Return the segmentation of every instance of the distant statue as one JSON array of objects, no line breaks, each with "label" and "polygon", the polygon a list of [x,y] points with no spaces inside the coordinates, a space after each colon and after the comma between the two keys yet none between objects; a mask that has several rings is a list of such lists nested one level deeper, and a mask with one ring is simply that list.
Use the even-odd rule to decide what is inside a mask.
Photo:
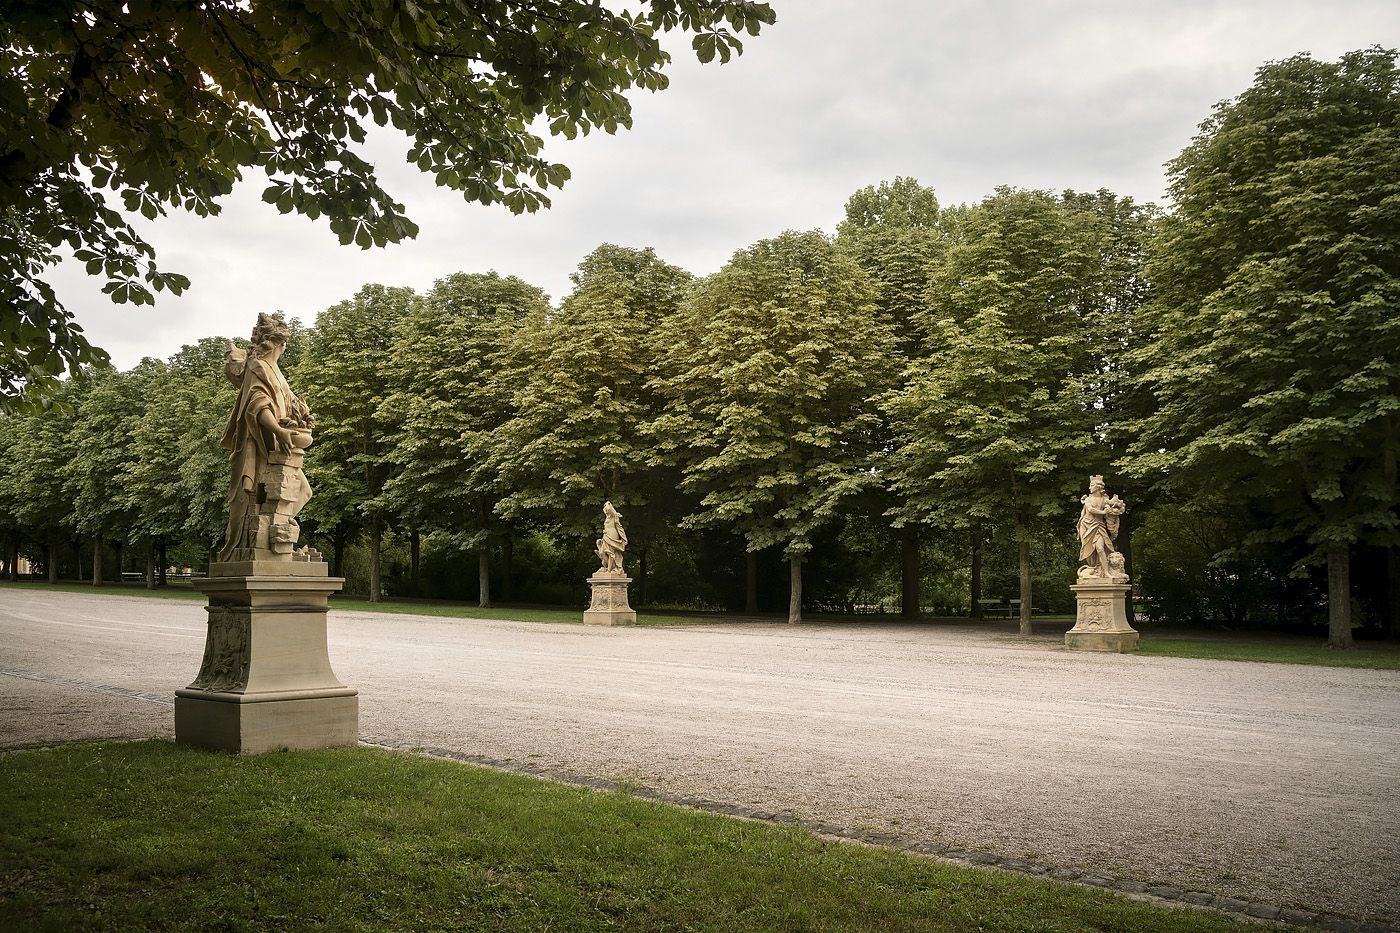
[{"label": "distant statue", "polygon": [[1120,519],[1127,509],[1125,503],[1116,496],[1108,496],[1102,476],[1096,475],[1090,478],[1088,495],[1081,497],[1082,509],[1077,525],[1078,536],[1081,542],[1080,560],[1088,563],[1077,572],[1080,579],[1096,577],[1126,581],[1123,555],[1116,550],[1114,543],[1120,526]]},{"label": "distant statue", "polygon": [[229,516],[224,545],[218,561],[312,559],[306,548],[293,553],[300,529],[295,517],[313,494],[301,468],[305,449],[311,444],[314,421],[305,396],[295,396],[277,365],[290,337],[290,330],[280,315],[259,314],[248,351],[230,344],[225,352],[224,375],[240,391],[219,444],[230,452],[231,476],[228,498]]},{"label": "distant statue", "polygon": [[617,576],[624,575],[623,558],[628,539],[622,524],[620,515],[608,500],[604,505],[604,527],[603,536],[596,541],[596,552],[602,563],[600,573]]}]

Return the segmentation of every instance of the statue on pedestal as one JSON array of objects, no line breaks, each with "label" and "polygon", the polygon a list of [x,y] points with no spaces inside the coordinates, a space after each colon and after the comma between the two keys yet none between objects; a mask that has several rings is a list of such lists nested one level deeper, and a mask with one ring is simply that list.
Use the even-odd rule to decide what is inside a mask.
[{"label": "statue on pedestal", "polygon": [[358,691],[340,682],[330,667],[327,642],[328,597],[343,585],[343,579],[330,577],[319,553],[308,547],[295,549],[300,530],[296,517],[312,494],[301,467],[314,422],[305,397],[293,394],[278,366],[291,332],[279,315],[259,314],[248,351],[229,344],[222,371],[239,392],[220,444],[230,452],[229,516],[224,547],[196,588],[208,596],[206,641],[202,665],[192,684],[174,693],[175,733],[177,743],[242,753],[355,745],[358,740]]},{"label": "statue on pedestal", "polygon": [[304,396],[296,397],[277,365],[291,332],[280,315],[259,314],[247,352],[230,344],[225,354],[224,375],[240,391],[219,444],[230,453],[231,471],[228,527],[218,561],[311,559],[310,551],[293,552],[300,531],[295,517],[313,494],[302,470],[305,449],[311,444],[314,419]]},{"label": "statue on pedestal", "polygon": [[1108,496],[1102,475],[1095,475],[1090,478],[1088,495],[1081,497],[1082,509],[1077,525],[1078,536],[1081,542],[1080,560],[1088,562],[1078,570],[1078,577],[1082,582],[1098,578],[1125,583],[1128,578],[1124,570],[1124,558],[1115,547],[1121,517],[1126,511],[1126,504],[1117,496]]},{"label": "statue on pedestal", "polygon": [[1126,505],[1118,496],[1108,496],[1102,475],[1090,476],[1089,493],[1081,498],[1082,509],[1076,526],[1081,546],[1079,560],[1087,562],[1077,570],[1077,584],[1071,587],[1076,597],[1077,608],[1076,625],[1065,634],[1065,646],[1072,650],[1126,652],[1137,650],[1139,633],[1131,627],[1126,610],[1126,597],[1130,588],[1122,554],[1114,546]]},{"label": "statue on pedestal", "polygon": [[601,562],[601,568],[589,578],[592,594],[590,605],[584,614],[584,622],[588,624],[611,625],[630,625],[636,623],[636,612],[630,608],[628,593],[629,578],[625,575],[623,559],[628,540],[621,521],[621,516],[608,500],[604,505],[604,524],[603,537],[596,539],[596,552]]}]

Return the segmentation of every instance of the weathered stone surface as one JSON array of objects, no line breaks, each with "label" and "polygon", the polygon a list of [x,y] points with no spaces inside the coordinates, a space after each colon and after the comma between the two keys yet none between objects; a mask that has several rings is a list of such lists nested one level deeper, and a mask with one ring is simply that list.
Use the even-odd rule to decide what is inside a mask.
[{"label": "weathered stone surface", "polygon": [[[339,589],[344,580],[325,576],[324,563],[253,561],[229,565],[212,564],[209,578],[195,585],[209,596],[206,644],[202,667],[192,683],[174,695],[176,742],[239,753],[256,753],[279,748],[298,749],[353,745],[358,741],[358,691],[338,681],[329,664],[326,635],[326,615],[329,595]],[[298,575],[232,575],[234,569],[266,570],[270,562],[277,568],[309,568]]]},{"label": "weathered stone surface", "polygon": [[305,397],[294,395],[278,365],[291,331],[280,315],[260,314],[246,351],[230,343],[225,354],[224,375],[239,391],[219,444],[230,452],[231,472],[228,499],[229,515],[224,544],[219,556],[221,562],[266,561],[292,561],[300,531],[296,516],[313,494],[302,469],[305,449],[311,444],[314,420]]},{"label": "weathered stone surface", "polygon": [[629,607],[628,588],[632,578],[620,575],[608,575],[600,571],[587,579],[593,591],[589,609],[584,612],[584,620],[585,624],[606,625],[632,625],[636,623],[636,612]]},{"label": "weathered stone surface", "polygon": [[1129,624],[1126,614],[1126,594],[1130,588],[1128,584],[1097,581],[1070,586],[1077,599],[1077,624],[1065,634],[1065,646],[1072,650],[1128,652],[1137,649],[1139,635]]}]

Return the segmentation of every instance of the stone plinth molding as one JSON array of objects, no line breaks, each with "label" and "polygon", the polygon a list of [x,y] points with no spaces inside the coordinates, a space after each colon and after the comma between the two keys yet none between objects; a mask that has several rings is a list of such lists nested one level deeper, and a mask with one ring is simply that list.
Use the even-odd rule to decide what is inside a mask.
[{"label": "stone plinth molding", "polygon": [[1065,636],[1065,647],[1072,650],[1127,652],[1137,650],[1139,633],[1130,626],[1126,613],[1126,596],[1131,587],[1127,583],[1095,582],[1070,586],[1077,599],[1077,623]]},{"label": "stone plinth molding", "polygon": [[175,692],[175,730],[177,743],[242,753],[258,753],[278,748],[301,749],[355,745],[358,741],[358,691],[341,683],[330,667],[325,624],[329,595],[342,587],[344,578],[329,578],[325,562],[255,561],[211,564],[209,577],[195,585],[209,597],[206,645],[201,668],[191,685]]},{"label": "stone plinth molding", "polygon": [[606,574],[600,571],[587,579],[593,591],[590,606],[584,613],[584,624],[611,625],[636,625],[636,613],[629,605],[628,587],[632,579],[626,576]]}]

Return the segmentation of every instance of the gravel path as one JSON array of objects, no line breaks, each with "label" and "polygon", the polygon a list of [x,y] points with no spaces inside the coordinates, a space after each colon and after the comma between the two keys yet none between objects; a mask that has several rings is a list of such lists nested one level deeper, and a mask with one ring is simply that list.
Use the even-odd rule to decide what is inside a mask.
[{"label": "gravel path", "polygon": [[[331,660],[340,680],[361,690],[361,733],[558,771],[639,783],[669,794],[695,796],[863,829],[1289,907],[1396,923],[1400,909],[1400,673],[1065,652],[1058,634],[1022,639],[985,625],[737,624],[615,629],[336,611],[330,621]],[[202,654],[204,613],[199,602],[0,590],[0,745],[172,734],[171,711],[162,700],[194,677]]]}]

